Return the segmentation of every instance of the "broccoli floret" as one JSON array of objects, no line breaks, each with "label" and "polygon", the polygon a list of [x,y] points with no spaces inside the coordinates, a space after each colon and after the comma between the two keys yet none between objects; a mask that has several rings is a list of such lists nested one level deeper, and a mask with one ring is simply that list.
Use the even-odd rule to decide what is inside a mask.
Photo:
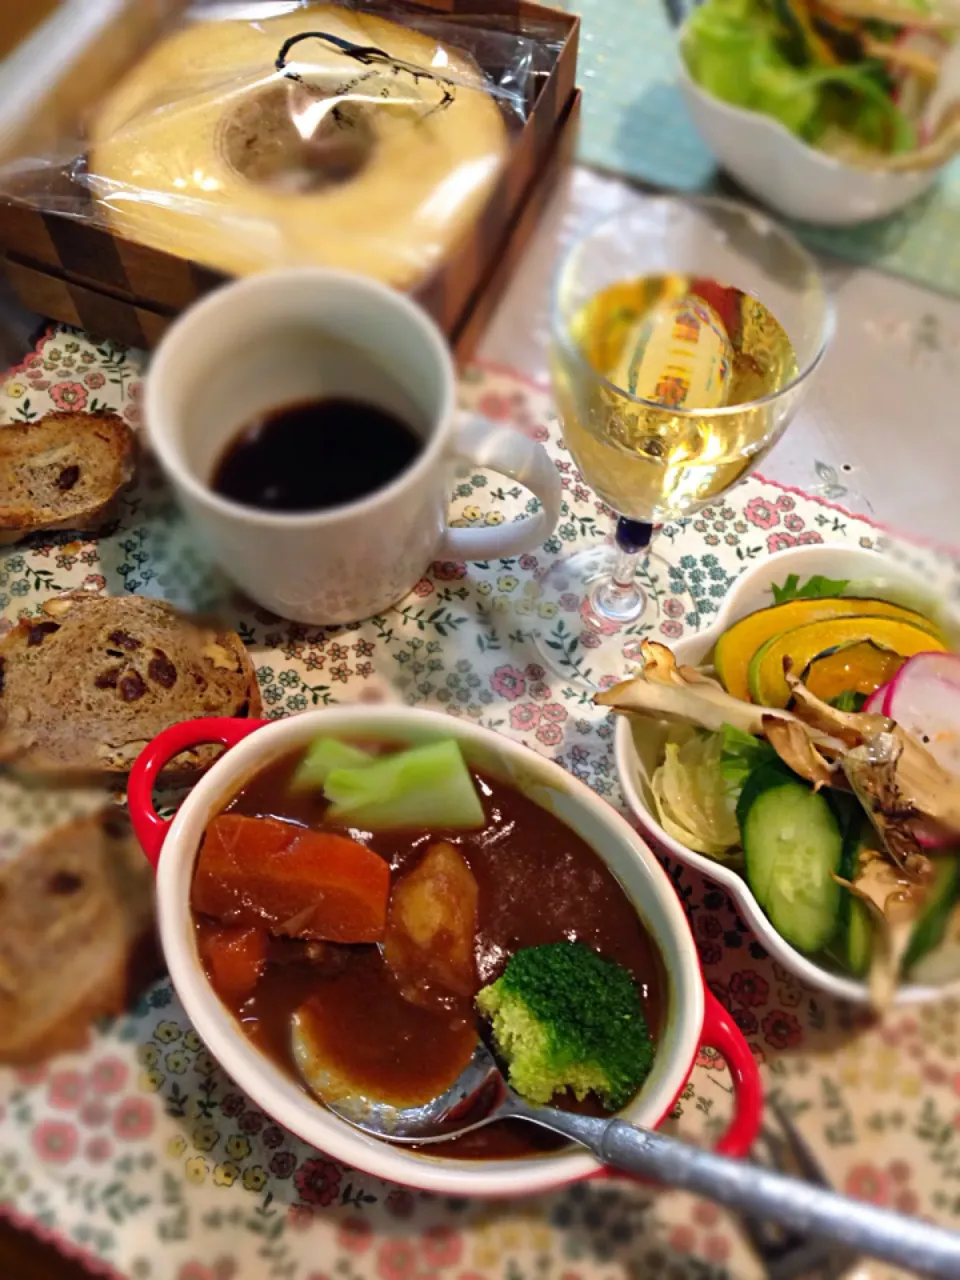
[{"label": "broccoli floret", "polygon": [[532,1103],[548,1103],[554,1094],[570,1088],[579,1100],[594,1092],[607,1110],[617,1110],[630,1100],[650,1071],[655,1049],[641,1006],[639,991],[627,970],[581,943],[562,942],[521,949],[511,958],[501,978],[481,990],[475,1000],[480,1013],[491,1020],[496,1048],[509,1066],[509,1082],[520,1095]]}]

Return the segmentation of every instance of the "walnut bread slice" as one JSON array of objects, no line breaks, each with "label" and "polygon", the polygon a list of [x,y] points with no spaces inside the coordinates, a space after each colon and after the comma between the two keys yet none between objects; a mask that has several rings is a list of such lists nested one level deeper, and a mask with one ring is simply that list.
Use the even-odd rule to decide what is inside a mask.
[{"label": "walnut bread slice", "polygon": [[124,1011],[140,985],[154,976],[160,966],[153,928],[153,875],[122,810],[109,805],[96,815],[65,823],[15,858],[0,865],[0,1063],[29,1064],[79,1047],[92,1020]]},{"label": "walnut bread slice", "polygon": [[[183,614],[166,602],[138,596],[104,597],[77,591],[48,601],[41,616],[22,620],[0,644],[0,759],[20,774],[67,780],[114,780],[127,774],[145,744],[171,724],[199,716],[258,716],[261,704],[255,669],[237,633]],[[162,780],[169,784],[190,782],[216,759],[222,748],[206,744],[184,752],[171,763]]]},{"label": "walnut bread slice", "polygon": [[14,542],[32,532],[61,530],[94,531],[115,519],[122,490],[132,481],[135,471],[136,449],[134,433],[120,417],[110,412],[85,413],[52,412],[31,423],[17,423],[0,427],[0,543]]}]

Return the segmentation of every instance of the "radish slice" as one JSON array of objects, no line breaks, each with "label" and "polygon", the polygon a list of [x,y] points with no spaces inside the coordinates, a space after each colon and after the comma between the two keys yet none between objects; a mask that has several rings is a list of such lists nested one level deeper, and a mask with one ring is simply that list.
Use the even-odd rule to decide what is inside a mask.
[{"label": "radish slice", "polygon": [[889,698],[893,680],[881,686],[870,695],[863,707],[864,712],[874,714],[887,715],[886,703]]},{"label": "radish slice", "polygon": [[892,700],[894,691],[895,680],[891,680],[887,685],[883,687],[885,691],[882,714],[886,716],[890,716],[890,708],[892,704]]},{"label": "radish slice", "polygon": [[[946,771],[960,775],[960,655],[937,653],[922,653],[908,660],[887,687],[883,712],[918,740]],[[925,848],[944,847],[956,843],[955,838],[931,829],[928,834],[917,832],[918,843]]]},{"label": "radish slice", "polygon": [[960,655],[937,653],[924,653],[915,656],[907,661],[890,684],[884,705],[885,713],[920,741],[945,770],[960,775]]}]

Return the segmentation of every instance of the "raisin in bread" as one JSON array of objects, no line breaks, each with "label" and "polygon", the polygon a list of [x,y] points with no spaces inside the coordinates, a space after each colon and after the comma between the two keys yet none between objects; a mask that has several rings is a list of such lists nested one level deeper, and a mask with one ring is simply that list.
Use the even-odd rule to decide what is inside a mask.
[{"label": "raisin in bread", "polygon": [[110,806],[98,814],[64,824],[8,862],[0,864],[0,1063],[31,1063],[80,1046],[92,1020],[124,1011],[139,985],[159,969],[153,929],[153,875],[122,810]]},{"label": "raisin in bread", "polygon": [[[262,709],[255,669],[237,633],[182,614],[166,602],[138,596],[104,597],[78,591],[50,600],[40,617],[22,620],[0,644],[0,758],[21,774],[63,777],[68,780],[125,776],[147,742],[172,723],[203,716],[255,717]],[[162,777],[165,782],[188,782],[213,762],[221,748],[205,744],[181,753]]]},{"label": "raisin in bread", "polygon": [[0,543],[14,542],[32,532],[62,530],[95,531],[116,517],[120,494],[134,477],[136,452],[134,435],[122,418],[110,412],[89,413],[53,412],[28,425],[19,423],[0,427]]}]

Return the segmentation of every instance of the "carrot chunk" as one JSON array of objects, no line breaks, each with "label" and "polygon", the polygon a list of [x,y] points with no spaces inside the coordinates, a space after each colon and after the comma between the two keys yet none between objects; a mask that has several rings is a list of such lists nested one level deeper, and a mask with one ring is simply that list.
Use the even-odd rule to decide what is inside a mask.
[{"label": "carrot chunk", "polygon": [[203,921],[198,926],[198,946],[205,971],[218,993],[229,998],[245,997],[252,992],[267,962],[267,934],[265,929],[247,926],[225,926]]},{"label": "carrot chunk", "polygon": [[272,934],[345,943],[379,942],[384,934],[390,879],[389,865],[377,854],[343,835],[312,831],[275,819],[223,814],[208,826],[195,868],[192,892],[192,907],[225,923],[265,926]]}]

